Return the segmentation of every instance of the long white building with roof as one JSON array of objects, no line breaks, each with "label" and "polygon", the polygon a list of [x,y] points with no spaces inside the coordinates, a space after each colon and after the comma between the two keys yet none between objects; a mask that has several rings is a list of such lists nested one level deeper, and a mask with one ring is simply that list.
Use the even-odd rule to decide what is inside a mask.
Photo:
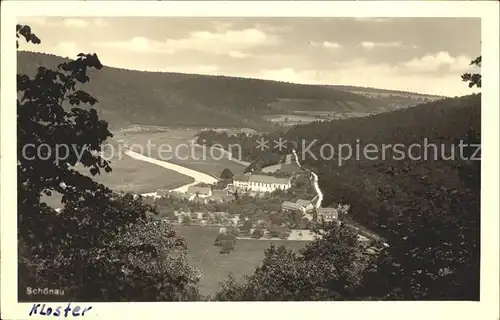
[{"label": "long white building with roof", "polygon": [[233,177],[233,183],[234,187],[257,192],[272,192],[278,190],[286,190],[291,188],[291,178],[275,177],[267,175],[251,174],[241,174]]}]

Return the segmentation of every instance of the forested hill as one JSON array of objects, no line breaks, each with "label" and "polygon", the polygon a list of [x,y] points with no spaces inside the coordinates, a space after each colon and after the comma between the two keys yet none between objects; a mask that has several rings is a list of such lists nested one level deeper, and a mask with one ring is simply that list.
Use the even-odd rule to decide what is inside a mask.
[{"label": "forested hill", "polygon": [[[479,161],[460,161],[459,142],[479,143],[481,130],[481,95],[472,95],[463,97],[446,99],[419,105],[415,107],[366,117],[313,123],[294,127],[280,134],[289,144],[279,155],[277,149],[269,149],[263,154],[254,147],[258,137],[233,137],[226,134],[207,131],[200,134],[200,141],[205,140],[210,144],[219,143],[223,145],[242,144],[244,159],[253,162],[253,166],[269,165],[282,158],[292,147],[296,148],[300,159],[304,165],[317,173],[324,196],[323,206],[342,203],[351,205],[350,217],[388,238],[394,235],[393,230],[387,230],[388,223],[395,219],[415,217],[425,214],[435,218],[440,215],[447,217],[479,214]],[[265,134],[264,140],[279,140],[276,134]],[[374,150],[364,155],[364,145],[373,144],[368,150]],[[451,155],[451,148],[455,153],[455,160],[442,159]],[[350,158],[347,145],[351,147],[352,153]],[[339,162],[341,150],[344,158]],[[398,152],[392,151],[396,144]],[[357,144],[360,151],[356,156]]]},{"label": "forested hill", "polygon": [[[324,205],[340,202],[351,204],[351,215],[355,220],[388,236],[392,235],[392,230],[384,230],[393,219],[416,217],[423,214],[436,218],[443,215],[447,219],[453,216],[469,217],[470,221],[478,221],[479,209],[479,176],[480,161],[467,161],[477,147],[464,148],[464,157],[460,157],[459,143],[475,144],[480,143],[481,125],[481,95],[471,95],[459,98],[447,99],[420,105],[412,108],[361,118],[356,118],[326,123],[316,123],[296,127],[287,133],[287,140],[299,141],[319,141],[309,149],[318,159],[306,154],[303,163],[317,172],[320,177],[320,186],[325,194]],[[341,144],[349,144],[352,148],[352,156],[339,162]],[[323,147],[325,158],[321,158],[321,145],[333,145],[336,153],[332,159],[328,148]],[[376,150],[365,155],[362,148],[369,144],[374,144],[370,149]],[[393,148],[396,144],[403,153],[395,152]],[[347,158],[349,151],[344,147],[343,156]],[[356,145],[359,145],[360,153],[356,156]],[[455,160],[445,160],[453,154]]]},{"label": "forested hill", "polygon": [[[269,129],[270,124],[262,119],[262,115],[289,112],[295,110],[323,110],[343,112],[371,113],[390,108],[385,102],[351,93],[322,86],[304,85],[252,79],[188,74],[134,71],[109,67],[105,67],[99,71],[89,70],[90,82],[85,85],[85,90],[96,97],[101,102],[98,106],[101,117],[108,121],[111,127],[116,128],[134,124],[174,126],[250,127],[258,129]],[[40,66],[53,68],[66,59],[53,55],[21,51],[18,54],[18,72],[32,74]]]},{"label": "forested hill", "polygon": [[[367,117],[297,126],[284,135],[286,140],[296,142],[295,146],[302,150],[300,140],[319,140],[310,150],[318,159],[308,154],[302,164],[317,172],[324,197],[323,206],[350,204],[350,210],[339,218],[349,223],[343,225],[367,227],[384,237],[389,246],[381,251],[375,263],[364,269],[358,295],[365,300],[452,300],[479,301],[480,245],[480,161],[475,152],[480,141],[481,97],[476,95],[430,103],[403,110]],[[296,278],[308,284],[303,292],[316,285],[301,279],[310,279],[311,270],[325,270],[326,261],[339,255],[344,262],[350,251],[342,251],[347,241],[334,238],[344,233],[338,228],[304,257],[300,256],[290,263],[291,253],[280,253],[269,249],[263,267],[257,269],[244,289],[251,290],[259,283],[257,294],[268,289],[278,272],[284,283],[297,283]],[[340,143],[353,146],[353,156],[339,165],[337,155],[331,158],[330,147],[323,147],[323,158],[321,158],[321,147],[331,145],[336,149]],[[325,274],[335,274],[336,270],[356,270],[356,265],[335,261]],[[424,138],[437,145],[437,152],[431,147],[423,158],[418,146],[425,147]],[[355,150],[358,142],[361,150],[371,142],[370,153],[355,158]],[[403,157],[389,148],[383,158],[384,146],[401,145],[397,150],[403,151]],[[472,144],[471,148],[464,148],[463,157],[459,155],[460,140],[465,144]],[[319,261],[317,269],[302,264],[306,260]],[[345,281],[340,282],[339,288],[331,284],[327,284],[339,292],[345,287]],[[280,293],[286,290],[271,286],[271,291]],[[232,286],[223,293],[236,292]],[[455,159],[447,159],[455,149]],[[278,139],[269,136],[265,139]],[[250,300],[245,296],[242,301]]]},{"label": "forested hill", "polygon": [[371,93],[385,95],[411,96],[419,96],[423,98],[436,99],[443,99],[447,97],[443,96],[435,95],[407,91],[395,90],[384,89],[368,87],[347,86],[343,85],[330,85],[329,87],[334,89],[346,91],[351,92],[356,92]]}]

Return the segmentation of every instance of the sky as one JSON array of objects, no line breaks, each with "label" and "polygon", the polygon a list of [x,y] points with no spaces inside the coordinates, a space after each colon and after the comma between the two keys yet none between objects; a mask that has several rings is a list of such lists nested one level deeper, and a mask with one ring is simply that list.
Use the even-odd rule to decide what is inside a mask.
[{"label": "sky", "polygon": [[191,73],[243,77],[311,84],[349,85],[382,88],[450,96],[460,96],[475,92],[460,80],[460,75],[467,71],[479,72],[470,65],[470,61],[481,54],[481,24],[479,19],[467,18],[228,18],[130,17],[90,18],[31,17],[19,19],[18,23],[30,25],[33,31],[42,41],[41,45],[21,44],[20,49],[54,54],[67,57],[75,57],[79,52],[96,53],[103,65],[135,70]]}]

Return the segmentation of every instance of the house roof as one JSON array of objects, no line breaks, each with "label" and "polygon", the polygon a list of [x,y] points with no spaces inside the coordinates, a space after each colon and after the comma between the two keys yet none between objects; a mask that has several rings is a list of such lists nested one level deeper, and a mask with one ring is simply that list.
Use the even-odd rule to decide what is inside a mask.
[{"label": "house roof", "polygon": [[195,197],[192,201],[200,203],[205,203],[206,201],[206,199],[197,197]]},{"label": "house roof", "polygon": [[345,223],[352,228],[357,232],[362,235],[370,239],[373,239],[381,241],[385,241],[386,240],[373,231],[369,229],[355,221],[351,220],[353,219],[348,219]]},{"label": "house roof", "polygon": [[328,207],[326,208],[319,208],[317,212],[317,213],[321,215],[337,213],[337,209],[335,208]]},{"label": "house roof", "polygon": [[166,196],[169,192],[168,190],[159,189],[156,191],[156,195],[162,197]]},{"label": "house roof", "polygon": [[189,194],[177,191],[172,191],[168,194],[171,196],[182,198],[189,198],[190,195]]},{"label": "house roof", "polygon": [[263,173],[264,172],[273,172],[279,170],[281,168],[281,164],[274,164],[276,165],[272,165],[262,168]]},{"label": "house roof", "polygon": [[257,175],[250,175],[249,180],[249,182],[259,183],[274,184],[287,184],[291,181],[290,180],[289,178],[280,178],[271,176],[263,175],[259,175],[255,174]]},{"label": "house roof", "polygon": [[238,130],[239,132],[248,133],[256,133],[257,131],[253,129],[249,128],[242,128]]},{"label": "house roof", "polygon": [[241,181],[248,182],[249,180],[250,175],[240,174],[233,176],[233,181]]},{"label": "house roof", "polygon": [[228,192],[224,190],[213,190],[212,192],[212,196],[215,197],[224,197],[228,195]]},{"label": "house roof", "polygon": [[277,184],[289,184],[290,180],[290,178],[273,177],[273,176],[266,175],[252,174],[248,175],[242,174],[240,174],[233,177],[233,180],[237,181],[252,182],[256,183]]},{"label": "house roof", "polygon": [[[231,201],[235,200],[235,196],[225,191],[222,194],[220,191],[224,191],[222,190],[214,190],[212,194],[212,195],[211,199],[215,201]],[[219,191],[219,192],[215,192],[218,191]]]},{"label": "house roof", "polygon": [[300,167],[297,166],[297,164],[292,162],[293,163],[282,163],[269,166],[262,168],[263,173],[264,172],[276,172],[276,171],[288,173],[294,173],[300,171]]},{"label": "house roof", "polygon": [[292,163],[284,163],[279,167],[278,171],[289,173],[294,173],[301,170],[300,169],[297,165],[298,164]]},{"label": "house roof", "polygon": [[305,207],[306,206],[312,203],[311,202],[310,200],[298,199],[296,202],[296,203]]},{"label": "house roof", "polygon": [[199,186],[193,185],[195,186],[189,186],[187,192],[190,193],[194,194],[197,193],[206,195],[210,194],[211,188],[209,187],[205,187]]}]

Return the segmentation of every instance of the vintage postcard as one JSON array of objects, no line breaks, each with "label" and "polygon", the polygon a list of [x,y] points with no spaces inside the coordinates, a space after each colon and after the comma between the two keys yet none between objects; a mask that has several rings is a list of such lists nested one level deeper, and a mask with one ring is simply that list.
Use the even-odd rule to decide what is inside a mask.
[{"label": "vintage postcard", "polygon": [[407,1],[395,2],[288,2],[36,1],[2,2],[1,105],[1,319],[56,318],[114,318],[231,319],[323,317],[433,319],[498,319],[499,242],[499,161],[499,31],[498,2]]}]

